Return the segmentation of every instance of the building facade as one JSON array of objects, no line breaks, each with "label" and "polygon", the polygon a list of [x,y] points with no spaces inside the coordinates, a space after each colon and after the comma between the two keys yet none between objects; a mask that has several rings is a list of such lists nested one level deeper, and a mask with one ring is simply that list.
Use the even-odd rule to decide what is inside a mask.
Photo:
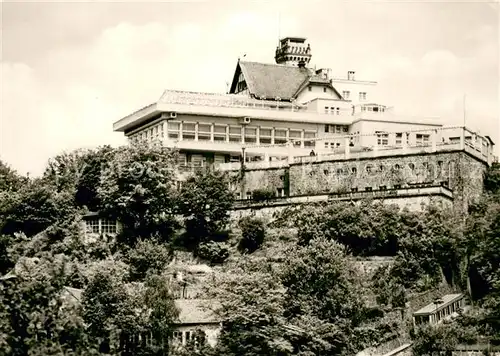
[{"label": "building facade", "polygon": [[[245,175],[235,191],[239,199],[251,198],[253,190],[269,181],[277,197],[290,197],[298,195],[409,188],[415,182],[434,186],[442,184],[455,191],[459,186],[457,178],[443,177],[450,159],[457,162],[463,173],[467,171],[460,162],[468,162],[475,168],[474,183],[482,177],[482,171],[493,162],[493,143],[489,137],[482,136],[463,127],[444,127],[438,118],[414,117],[396,114],[392,108],[376,101],[377,81],[357,80],[355,71],[349,71],[345,77],[334,77],[330,68],[315,69],[311,66],[312,50],[305,38],[288,37],[279,41],[275,56],[276,64],[249,62],[238,60],[228,94],[221,94],[165,90],[159,100],[115,122],[114,130],[125,134],[131,144],[143,142],[177,149],[179,153],[179,166],[188,171],[212,164],[225,171],[244,171]],[[440,174],[429,179],[428,165],[438,166]],[[459,189],[473,189],[472,185],[462,184]],[[276,172],[288,177],[277,181]],[[378,168],[387,166],[388,170],[382,171]],[[456,152],[453,156],[445,154]]]}]

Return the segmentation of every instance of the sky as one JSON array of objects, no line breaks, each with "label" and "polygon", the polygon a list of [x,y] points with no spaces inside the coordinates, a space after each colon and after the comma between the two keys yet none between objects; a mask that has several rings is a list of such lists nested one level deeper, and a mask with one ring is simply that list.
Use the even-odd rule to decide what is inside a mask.
[{"label": "sky", "polygon": [[126,143],[122,133],[113,133],[112,124],[124,116],[159,99],[164,89],[218,92],[226,92],[239,58],[246,54],[245,60],[273,63],[278,37],[305,36],[313,49],[311,64],[332,69],[334,76],[345,76],[348,70],[355,70],[357,79],[378,81],[378,95],[383,103],[394,107],[397,112],[408,115],[440,117],[442,124],[464,124],[464,94],[466,125],[484,135],[490,135],[500,146],[499,109],[499,3],[479,1],[359,1],[314,0],[304,1],[221,1],[154,2],[0,2],[1,20],[1,47],[0,158],[21,174],[40,175],[50,157],[79,148],[89,148],[107,144],[115,146]]}]

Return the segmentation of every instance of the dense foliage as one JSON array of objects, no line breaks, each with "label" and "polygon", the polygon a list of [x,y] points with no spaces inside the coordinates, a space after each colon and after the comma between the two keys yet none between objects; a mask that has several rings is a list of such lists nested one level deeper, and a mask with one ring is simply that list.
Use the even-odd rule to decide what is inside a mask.
[{"label": "dense foliage", "polygon": [[241,230],[242,235],[241,239],[239,243],[239,247],[241,251],[250,253],[255,251],[261,246],[264,241],[265,235],[265,224],[262,219],[249,217],[243,217],[238,223]]},{"label": "dense foliage", "polygon": [[225,228],[228,220],[228,211],[232,206],[234,199],[234,195],[229,189],[229,181],[226,176],[214,170],[208,169],[209,170],[199,171],[192,177],[183,183],[180,193],[179,206],[180,213],[184,216],[187,236],[187,241],[196,244],[206,241],[219,231]]},{"label": "dense foliage", "polygon": [[[450,351],[459,343],[474,343],[479,335],[491,342],[500,341],[500,197],[498,186],[498,168],[494,167],[485,175],[485,194],[462,216],[433,205],[414,213],[394,206],[370,202],[363,204],[331,203],[287,209],[271,224],[256,218],[244,218],[237,223],[242,235],[225,231],[234,197],[227,176],[212,170],[199,171],[176,190],[175,152],[157,148],[135,146],[115,149],[108,147],[64,153],[50,160],[43,177],[34,179],[20,176],[0,161],[0,349],[7,355],[117,355],[133,335],[147,335],[154,342],[141,346],[129,344],[129,353],[135,355],[277,355],[348,355],[383,341],[402,331],[412,333],[414,355],[428,355],[435,351]],[[216,349],[195,342],[171,352],[168,337],[178,316],[166,272],[176,248],[187,248],[196,256],[211,263],[217,271],[206,285],[208,296],[218,299],[222,306],[217,312],[225,320]],[[452,323],[435,328],[414,328],[405,325],[400,313],[415,293],[432,290],[442,283],[469,292],[475,304],[472,312],[465,313]],[[123,221],[124,229],[118,238],[104,234],[95,240],[87,240],[82,230],[82,215],[91,210]],[[390,256],[392,262],[376,270],[371,281],[360,273],[356,260],[373,256]],[[378,305],[369,304],[371,295]]]}]

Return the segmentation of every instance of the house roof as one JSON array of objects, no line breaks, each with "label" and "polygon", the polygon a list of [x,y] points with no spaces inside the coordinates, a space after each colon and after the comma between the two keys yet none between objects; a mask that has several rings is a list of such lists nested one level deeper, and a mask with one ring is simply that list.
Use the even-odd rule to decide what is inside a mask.
[{"label": "house roof", "polygon": [[420,309],[413,314],[416,315],[426,315],[435,313],[436,311],[441,309],[454,302],[464,298],[464,294],[458,293],[460,294],[448,294],[444,296],[441,298],[441,302],[437,305],[433,303],[431,303]]},{"label": "house roof", "polygon": [[293,95],[295,97],[306,87],[310,84],[317,84],[329,87],[330,88],[334,91],[338,99],[344,100],[343,99],[341,95],[333,86],[330,80],[319,75],[311,75],[298,87]]},{"label": "house roof", "polygon": [[298,88],[309,78],[310,74],[309,69],[283,65],[267,64],[252,62],[239,61],[233,79],[230,92],[235,93],[236,87],[240,73],[243,73],[248,87],[249,93],[257,98],[266,99],[274,99],[278,97],[282,100],[291,101]]},{"label": "house roof", "polygon": [[219,321],[215,314],[214,315],[213,309],[216,305],[215,301],[211,300],[201,299],[176,299],[175,304],[179,311],[178,324],[212,324],[219,323]]}]

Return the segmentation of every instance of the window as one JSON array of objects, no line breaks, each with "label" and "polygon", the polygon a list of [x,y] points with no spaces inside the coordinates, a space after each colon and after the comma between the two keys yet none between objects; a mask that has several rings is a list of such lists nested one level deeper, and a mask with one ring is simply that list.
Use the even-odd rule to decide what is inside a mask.
[{"label": "window", "polygon": [[401,189],[401,185],[399,184],[395,184],[394,187],[394,189]]},{"label": "window", "polygon": [[310,86],[308,86],[308,91],[312,91],[312,87]]},{"label": "window", "polygon": [[344,172],[343,171],[340,167],[339,169],[337,169],[336,173],[338,174],[336,175],[340,175]]},{"label": "window", "polygon": [[183,140],[195,140],[195,123],[183,123],[182,134]]},{"label": "window", "polygon": [[305,131],[304,134],[304,147],[306,148],[310,148],[315,147],[315,141],[306,139],[315,139],[316,137],[316,133],[313,131]]},{"label": "window", "polygon": [[324,109],[325,114],[326,114],[330,113],[330,108],[327,106],[325,106]]},{"label": "window", "polygon": [[247,192],[246,194],[246,198],[247,200],[251,200],[252,198],[252,192]]},{"label": "window", "polygon": [[348,126],[343,126],[343,132],[346,133],[348,132]]},{"label": "window", "polygon": [[187,165],[187,157],[185,153],[179,153],[177,157],[177,164],[183,166]]},{"label": "window", "polygon": [[415,165],[413,163],[409,163],[408,165],[411,171],[414,171],[415,167]]},{"label": "window", "polygon": [[329,175],[329,171],[326,169],[323,171],[324,175]]},{"label": "window", "polygon": [[323,87],[323,92],[326,93],[327,89],[326,87]]},{"label": "window", "polygon": [[283,144],[287,142],[286,131],[285,129],[275,129],[275,136],[274,143],[277,144]]},{"label": "window", "polygon": [[371,165],[367,165],[366,168],[366,172],[368,173],[372,173],[372,166]]},{"label": "window", "polygon": [[350,91],[344,91],[343,90],[342,95],[344,99],[349,99],[350,93]]},{"label": "window", "polygon": [[196,167],[203,167],[206,161],[206,159],[203,155],[199,154],[194,154],[192,155],[191,156],[191,166]]},{"label": "window", "polygon": [[357,168],[356,167],[352,167],[351,171],[353,173],[351,174],[356,174],[357,172]]},{"label": "window", "polygon": [[430,135],[426,134],[416,134],[416,145],[424,146],[429,144],[429,141]]},{"label": "window", "polygon": [[340,109],[338,106],[336,109],[336,114],[339,115],[340,115]]},{"label": "window", "polygon": [[352,189],[351,187],[351,192],[357,192],[358,190],[358,188],[357,187],[353,187]]},{"label": "window", "polygon": [[230,126],[229,129],[229,141],[232,142],[241,142],[241,127],[235,126]]},{"label": "window", "polygon": [[285,193],[284,188],[277,188],[277,196],[280,197],[284,197],[285,195]]},{"label": "window", "polygon": [[179,132],[180,124],[179,122],[169,121],[167,126],[168,134],[168,138],[171,139],[178,139],[179,137]]},{"label": "window", "polygon": [[394,167],[395,170],[399,170],[400,169],[400,165],[399,164],[395,164]]},{"label": "window", "polygon": [[301,146],[301,131],[295,130],[290,130],[289,133],[290,140],[294,141],[293,142],[294,146]]},{"label": "window", "polygon": [[341,127],[342,126],[336,125],[335,128],[335,132],[336,134],[340,134],[342,130]]},{"label": "window", "polygon": [[214,128],[214,141],[222,142],[226,141],[226,126],[222,125],[215,125]]},{"label": "window", "polygon": [[328,133],[329,131],[329,125],[325,125],[325,133]]},{"label": "window", "polygon": [[365,100],[366,100],[367,97],[367,93],[365,92],[359,92],[359,99],[360,101]]},{"label": "window", "polygon": [[98,217],[87,220],[86,221],[86,227],[88,232],[94,234],[115,234],[117,231],[117,226],[116,222],[117,221],[98,218],[96,218]]},{"label": "window", "polygon": [[88,232],[98,234],[99,232],[99,219],[88,219],[90,220],[86,220],[86,227]]},{"label": "window", "polygon": [[384,165],[380,165],[379,168],[380,172],[383,172],[385,170],[385,166]]},{"label": "window", "polygon": [[372,191],[372,187],[365,187],[365,191],[370,192]]},{"label": "window", "polygon": [[325,142],[324,145],[325,149],[328,149],[329,147],[329,142]]},{"label": "window", "polygon": [[245,126],[244,133],[245,133],[244,140],[245,143],[256,143],[257,128],[255,127],[251,127],[247,126],[246,128]]},{"label": "window", "polygon": [[380,186],[379,189],[382,190],[387,190],[387,187],[385,186]]},{"label": "window", "polygon": [[173,338],[174,342],[182,342],[182,332],[178,331],[174,331],[172,335],[173,335]]},{"label": "window", "polygon": [[271,144],[272,129],[268,128],[260,128],[259,138],[261,144]]},{"label": "window", "polygon": [[116,233],[116,221],[112,220],[102,219],[101,222],[101,233],[105,233],[114,234]]},{"label": "window", "polygon": [[395,142],[396,146],[401,146],[402,144],[402,133],[396,133],[395,138]]},{"label": "window", "polygon": [[211,124],[200,124],[202,123],[198,124],[198,141],[210,141],[211,139]]},{"label": "window", "polygon": [[388,144],[389,133],[378,131],[376,131],[377,139],[377,145],[380,146],[387,146]]}]

